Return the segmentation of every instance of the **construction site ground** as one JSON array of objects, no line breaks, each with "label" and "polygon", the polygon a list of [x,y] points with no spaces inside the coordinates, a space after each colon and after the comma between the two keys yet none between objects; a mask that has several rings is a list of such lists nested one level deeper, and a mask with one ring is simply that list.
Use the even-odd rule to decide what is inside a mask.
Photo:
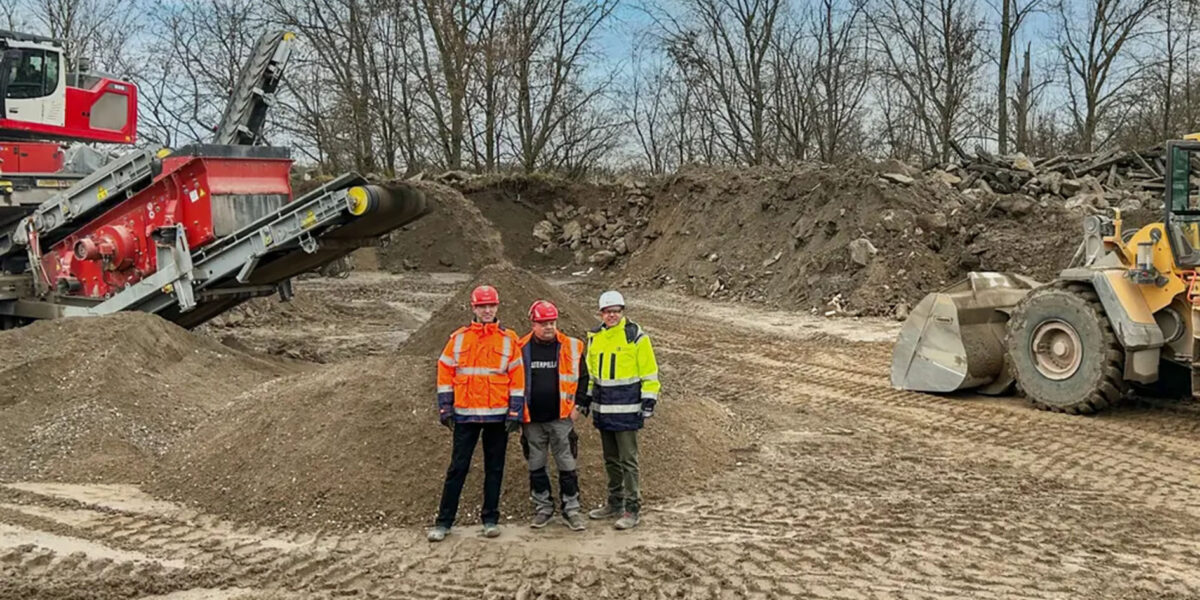
[{"label": "construction site ground", "polygon": [[[697,299],[662,290],[641,290],[632,295],[631,314],[652,333],[675,415],[687,414],[690,402],[715,402],[728,413],[734,447],[708,478],[678,496],[646,503],[640,527],[623,533],[597,521],[578,534],[559,523],[534,532],[522,510],[506,510],[500,538],[485,539],[470,519],[441,544],[427,543],[421,524],[356,529],[288,527],[246,521],[157,497],[134,483],[0,480],[0,598],[227,600],[314,598],[922,598],[1195,598],[1200,591],[1200,408],[1192,404],[1126,406],[1091,419],[1041,412],[1019,398],[943,397],[896,391],[887,382],[891,342],[899,326],[894,320],[834,318]],[[388,356],[469,278],[462,274],[357,272],[346,279],[311,279],[297,282],[297,301],[320,305],[279,308],[265,299],[198,332],[256,358],[282,363],[273,374],[283,378],[313,358],[352,371],[364,355]],[[587,306],[596,282],[561,275],[552,282]],[[424,457],[442,469],[449,455],[449,434]],[[601,499],[603,480],[581,481],[589,505]],[[642,470],[656,471],[656,455],[643,452]],[[422,498],[431,517],[438,498]],[[510,469],[505,476],[524,481],[526,473]]]}]

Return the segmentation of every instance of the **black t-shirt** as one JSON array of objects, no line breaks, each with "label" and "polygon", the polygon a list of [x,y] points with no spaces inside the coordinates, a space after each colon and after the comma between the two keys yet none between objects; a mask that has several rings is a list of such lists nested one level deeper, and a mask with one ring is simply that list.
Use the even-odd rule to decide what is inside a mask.
[{"label": "black t-shirt", "polygon": [[530,418],[531,422],[550,422],[560,418],[560,407],[558,369],[558,346],[557,342],[543,343],[534,338],[529,345],[531,352],[531,361],[526,376],[530,378],[530,397],[528,398]]}]

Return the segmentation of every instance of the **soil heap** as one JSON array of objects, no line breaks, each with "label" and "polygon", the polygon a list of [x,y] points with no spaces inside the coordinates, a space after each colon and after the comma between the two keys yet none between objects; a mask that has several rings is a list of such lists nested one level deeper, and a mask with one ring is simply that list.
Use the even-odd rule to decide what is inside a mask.
[{"label": "soil heap", "polygon": [[45,479],[94,482],[143,480],[153,459],[218,406],[248,388],[296,368],[239,352],[205,337],[191,333],[156,316],[137,312],[98,317],[41,321],[19,329],[0,332],[0,480]]},{"label": "soil heap", "polygon": [[846,166],[811,164],[792,167],[766,167],[750,169],[688,169],[661,182],[652,192],[651,217],[643,235],[649,243],[629,259],[626,272],[635,281],[681,286],[698,295],[852,314],[902,314],[925,294],[952,283],[971,270],[1007,270],[1047,281],[1066,265],[1078,244],[1081,216],[1055,204],[1042,204],[1022,194],[996,195],[977,190],[962,192],[941,181],[894,176],[870,165]]},{"label": "soil heap", "polygon": [[[168,453],[152,484],[152,492],[239,520],[307,529],[346,528],[430,524],[434,517],[450,453],[451,433],[437,423],[435,407],[435,368],[433,355],[423,357],[396,355],[330,365],[295,379],[270,381],[213,417]],[[641,438],[643,469],[645,496],[649,502],[691,492],[710,476],[733,464],[730,449],[735,443],[726,411],[713,401],[689,399],[677,408],[667,395]],[[505,518],[525,518],[529,513],[527,468],[514,435],[509,443],[501,510]],[[598,433],[588,422],[576,425],[581,436],[580,477],[586,504],[603,502],[605,481]],[[482,488],[482,451],[477,451],[460,506],[459,524],[477,523]]]},{"label": "soil heap", "polygon": [[416,269],[428,271],[468,271],[502,260],[504,256],[504,245],[497,227],[487,219],[474,202],[464,197],[462,193],[447,186],[425,181],[404,181],[425,193],[433,202],[432,212],[390,234],[387,245],[379,249],[379,266],[393,272]]},{"label": "soil heap", "polygon": [[499,323],[516,330],[520,337],[529,331],[527,312],[531,304],[538,299],[549,300],[557,306],[560,314],[558,325],[562,332],[583,339],[586,331],[596,326],[595,310],[590,310],[541,278],[523,269],[507,263],[501,263],[484,267],[448,301],[438,309],[424,325],[410,336],[400,348],[401,353],[436,359],[453,331],[467,324],[472,316],[469,310],[469,294],[476,286],[485,284],[497,287],[500,297]]},{"label": "soil heap", "polygon": [[369,274],[356,274],[349,280],[314,278],[296,281],[294,298],[284,303],[275,296],[252,299],[217,317],[196,330],[219,338],[224,344],[284,357],[326,363],[353,357],[390,352],[401,342],[401,332],[414,330],[422,324],[429,308],[409,305],[410,297],[403,297],[388,286],[379,285]]}]

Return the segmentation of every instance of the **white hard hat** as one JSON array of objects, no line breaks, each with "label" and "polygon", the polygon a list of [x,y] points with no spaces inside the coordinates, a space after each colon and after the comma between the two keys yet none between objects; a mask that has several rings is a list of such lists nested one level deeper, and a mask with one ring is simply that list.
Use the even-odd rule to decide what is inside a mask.
[{"label": "white hard hat", "polygon": [[601,294],[599,298],[599,309],[602,310],[605,308],[612,306],[625,306],[625,301],[621,293],[614,290],[610,290]]}]

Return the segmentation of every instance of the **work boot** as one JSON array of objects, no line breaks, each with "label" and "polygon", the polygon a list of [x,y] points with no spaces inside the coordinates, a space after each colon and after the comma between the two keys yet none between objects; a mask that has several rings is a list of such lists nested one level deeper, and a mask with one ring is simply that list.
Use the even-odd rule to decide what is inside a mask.
[{"label": "work boot", "polygon": [[536,513],[531,523],[531,528],[538,529],[545,527],[550,521],[552,517],[552,514],[544,513]]},{"label": "work boot", "polygon": [[614,527],[619,530],[624,530],[631,529],[639,523],[639,515],[635,512],[624,512],[624,514],[615,522]]},{"label": "work boot", "polygon": [[622,514],[623,508],[618,505],[614,505],[610,503],[600,508],[594,509],[587,514],[590,519],[599,520],[612,518],[620,516]]},{"label": "work boot", "polygon": [[573,512],[565,516],[565,519],[569,528],[574,531],[582,531],[586,529],[585,523],[581,513],[577,511],[578,512]]},{"label": "work boot", "polygon": [[436,526],[427,531],[427,540],[431,542],[438,542],[443,541],[448,534],[450,530],[449,528],[442,526]]},{"label": "work boot", "polygon": [[490,524],[484,524],[482,531],[482,534],[486,537],[490,538],[494,538],[499,536],[501,532],[499,526],[496,524],[488,523]]}]

